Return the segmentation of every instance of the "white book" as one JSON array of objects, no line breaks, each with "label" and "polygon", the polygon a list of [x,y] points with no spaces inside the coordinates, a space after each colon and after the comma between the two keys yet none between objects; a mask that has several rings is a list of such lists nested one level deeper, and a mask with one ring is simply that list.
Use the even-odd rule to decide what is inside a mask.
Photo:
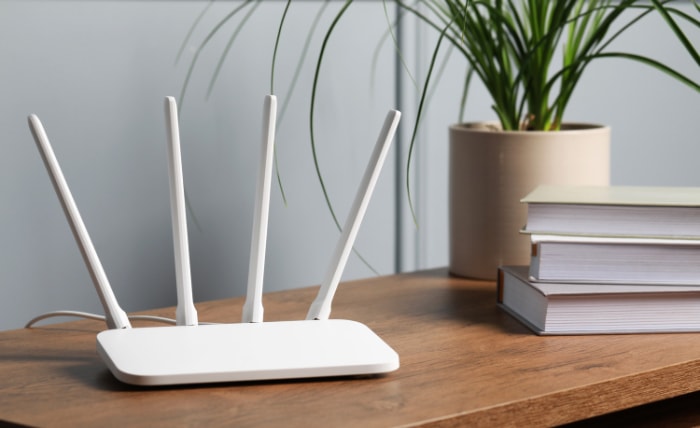
[{"label": "white book", "polygon": [[527,204],[527,223],[523,231],[530,233],[550,233],[631,236],[677,237],[700,237],[700,187],[653,187],[631,186],[560,186],[546,185],[537,188],[520,201]]},{"label": "white book", "polygon": [[528,266],[504,266],[499,269],[498,284],[498,305],[519,320],[536,333],[542,335],[616,334],[637,333],[685,332],[700,332],[700,286],[664,286],[608,284],[539,283],[528,280]]},{"label": "white book", "polygon": [[700,239],[676,239],[556,235],[547,235],[533,234],[531,238],[532,248],[529,278],[536,281],[592,283],[600,282],[638,284],[700,285]]}]

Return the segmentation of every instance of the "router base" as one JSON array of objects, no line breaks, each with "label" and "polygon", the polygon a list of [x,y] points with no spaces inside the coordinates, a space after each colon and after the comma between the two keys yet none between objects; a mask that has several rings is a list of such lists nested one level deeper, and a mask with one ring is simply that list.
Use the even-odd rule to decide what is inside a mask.
[{"label": "router base", "polygon": [[125,383],[145,386],[248,381],[379,374],[393,371],[399,368],[399,355],[365,325],[354,321],[333,319],[296,321],[118,329],[107,330],[97,334],[97,351],[115,377]]}]

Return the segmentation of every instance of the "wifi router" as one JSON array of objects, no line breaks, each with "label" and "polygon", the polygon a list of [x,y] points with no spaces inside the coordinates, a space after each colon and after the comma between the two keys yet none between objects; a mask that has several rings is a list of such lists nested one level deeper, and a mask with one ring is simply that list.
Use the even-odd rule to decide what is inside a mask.
[{"label": "wifi router", "polygon": [[98,353],[115,377],[123,382],[138,385],[157,385],[249,381],[356,375],[386,373],[398,368],[399,362],[397,354],[365,325],[354,321],[331,319],[209,325],[204,325],[193,328],[180,326],[140,328],[103,331],[97,335]]},{"label": "wifi router", "polygon": [[169,178],[177,295],[176,326],[164,327],[132,328],[127,315],[118,304],[41,122],[36,115],[29,115],[30,128],[104,309],[108,329],[97,334],[97,353],[116,378],[125,383],[145,386],[250,381],[383,374],[399,369],[399,355],[368,327],[356,321],[329,319],[331,303],[400,119],[400,112],[393,110],[388,113],[323,281],[305,319],[293,321],[263,322],[262,294],[276,116],[276,98],[269,94],[264,101],[261,165],[258,176],[247,291],[241,323],[200,325],[192,296],[184,189],[176,101],[171,97],[166,97],[165,104],[167,129]]}]

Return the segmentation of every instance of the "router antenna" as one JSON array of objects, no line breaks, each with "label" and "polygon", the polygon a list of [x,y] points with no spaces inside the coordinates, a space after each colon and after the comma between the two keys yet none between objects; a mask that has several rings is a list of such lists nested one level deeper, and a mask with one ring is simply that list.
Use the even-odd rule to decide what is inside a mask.
[{"label": "router antenna", "polygon": [[72,230],[105,312],[107,326],[111,329],[123,329],[131,327],[127,315],[120,307],[113,292],[98,256],[90,238],[52,148],[46,133],[38,117],[33,114],[28,117],[29,126],[55,190]]},{"label": "router antenna", "polygon": [[183,172],[181,157],[177,104],[174,97],[165,97],[165,104],[166,128],[168,143],[168,164],[170,191],[171,211],[176,277],[177,296],[176,321],[177,325],[198,326],[197,312],[193,302],[192,288],[185,199]]},{"label": "router antenna", "polygon": [[327,320],[331,311],[331,304],[336,290],[366,210],[399,122],[401,113],[392,109],[387,115],[379,137],[369,161],[340,238],[336,246],[330,266],[322,283],[317,296],[310,308],[306,320]]},{"label": "router antenna", "polygon": [[275,95],[267,95],[264,100],[262,146],[260,163],[258,175],[250,258],[246,300],[243,307],[242,316],[242,322],[262,322],[264,310],[262,303],[262,296],[269,209],[271,181],[273,162],[274,139],[275,135],[277,103]]}]

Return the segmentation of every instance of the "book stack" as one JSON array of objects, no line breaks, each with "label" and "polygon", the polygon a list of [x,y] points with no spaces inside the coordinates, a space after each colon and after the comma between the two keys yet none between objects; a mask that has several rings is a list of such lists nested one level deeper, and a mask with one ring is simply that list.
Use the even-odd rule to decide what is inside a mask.
[{"label": "book stack", "polygon": [[596,187],[564,186],[543,186],[536,189],[522,200],[528,207],[527,223],[523,231],[531,236],[532,250],[530,266],[504,266],[499,268],[498,301],[503,308],[539,334],[581,334],[679,332],[700,331],[700,188],[680,187],[636,187],[618,186]]}]

